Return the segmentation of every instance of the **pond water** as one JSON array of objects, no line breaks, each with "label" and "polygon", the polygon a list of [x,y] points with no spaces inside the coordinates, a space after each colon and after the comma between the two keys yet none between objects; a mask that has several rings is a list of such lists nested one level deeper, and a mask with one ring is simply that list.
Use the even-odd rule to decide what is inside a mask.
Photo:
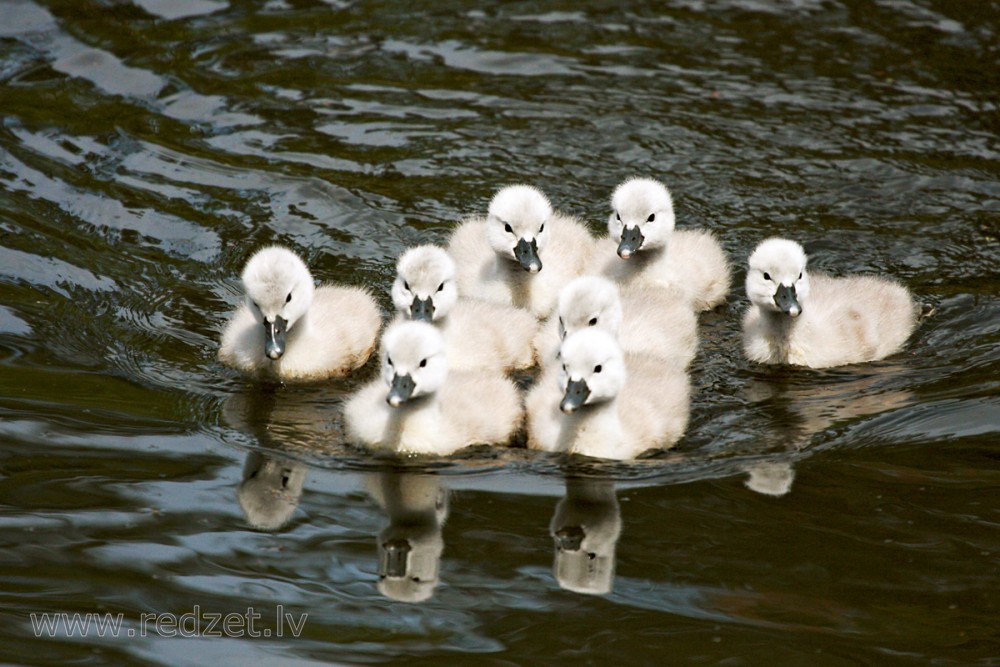
[{"label": "pond water", "polygon": [[[411,662],[417,664],[1000,664],[1000,63],[1000,7],[994,2],[866,0],[436,3],[283,0],[4,0],[0,27],[0,662],[31,664],[295,664]],[[674,191],[679,225],[713,229],[737,268],[727,304],[702,316],[690,429],[676,449],[632,464],[607,464],[478,447],[446,461],[374,462],[342,441],[339,417],[341,399],[374,372],[371,365],[347,380],[302,387],[262,387],[221,366],[215,358],[220,331],[239,296],[238,273],[253,249],[277,241],[303,253],[318,278],[371,286],[386,309],[395,256],[411,244],[443,241],[459,219],[482,212],[495,188],[528,181],[599,233],[614,185],[637,173],[663,179]],[[746,363],[738,345],[745,257],[757,242],[775,233],[801,240],[818,269],[895,275],[934,310],[902,353],[882,362],[821,372],[764,369]],[[108,614],[122,622],[114,633],[37,627],[42,614]]]}]

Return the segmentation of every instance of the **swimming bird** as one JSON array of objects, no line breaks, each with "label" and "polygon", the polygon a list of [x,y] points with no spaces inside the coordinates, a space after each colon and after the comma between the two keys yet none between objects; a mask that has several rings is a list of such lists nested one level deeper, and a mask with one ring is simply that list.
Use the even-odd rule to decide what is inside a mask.
[{"label": "swimming bird", "polygon": [[492,199],[485,219],[469,219],[454,230],[447,249],[457,267],[459,296],[486,300],[527,309],[537,317],[546,317],[554,310],[559,291],[565,284],[588,268],[595,241],[585,227],[574,218],[554,212],[548,199],[536,188],[525,185],[512,185],[499,190]]},{"label": "swimming bird", "polygon": [[689,414],[690,390],[687,373],[681,367],[650,357],[631,355],[627,358],[612,335],[595,327],[587,327],[567,337],[560,347],[560,364],[546,369],[526,399],[528,444],[530,448],[581,454],[593,457],[624,460],[634,458],[646,450],[672,447],[686,430]]},{"label": "swimming bird", "polygon": [[347,402],[344,411],[345,430],[351,441],[376,450],[414,454],[448,455],[470,444],[505,444],[522,424],[522,405],[515,385],[498,373],[476,372],[449,372],[444,336],[433,326],[425,322],[405,321],[392,324],[384,333],[381,353],[382,377],[365,386]]},{"label": "swimming bird", "polygon": [[381,324],[380,311],[370,293],[363,288],[337,285],[314,286],[313,278],[304,262],[292,251],[277,245],[260,250],[249,259],[242,274],[246,301],[237,308],[223,332],[219,353],[221,361],[242,371],[260,376],[293,381],[317,380],[345,374],[363,365],[373,351]]},{"label": "swimming bird", "polygon": [[608,220],[609,235],[601,242],[599,253],[607,258],[603,271],[608,278],[621,285],[641,284],[672,287],[684,295],[695,311],[710,310],[724,301],[730,287],[730,272],[725,253],[711,232],[704,230],[675,230],[675,216],[672,198],[666,186],[656,180],[645,178],[633,178],[622,183],[615,190],[611,198],[612,210]]},{"label": "swimming bird", "polygon": [[431,322],[442,332],[448,352],[449,365],[452,370],[494,369],[502,372],[534,366],[533,339],[539,327],[537,319],[528,311],[508,305],[474,299],[458,298],[454,262],[444,249],[433,245],[424,245],[408,249],[397,261],[397,275],[392,288],[392,299],[401,318]]},{"label": "swimming bird", "polygon": [[751,304],[743,319],[743,340],[745,354],[750,361],[768,364],[784,364],[820,368],[877,360],[900,351],[916,326],[920,309],[907,289],[895,281],[873,276],[832,277],[806,271],[807,257],[800,244],[787,239],[773,238],[760,243],[750,256],[746,282],[746,291]]},{"label": "swimming bird", "polygon": [[588,327],[598,327],[616,336],[619,344],[626,353],[633,353],[675,362],[682,367],[687,367],[694,357],[698,343],[696,316],[686,302],[667,290],[640,286],[626,288],[620,291],[610,280],[599,276],[586,275],[574,279],[560,291],[557,310],[543,325],[535,339],[536,356],[544,366],[555,361],[559,346],[566,336]]}]

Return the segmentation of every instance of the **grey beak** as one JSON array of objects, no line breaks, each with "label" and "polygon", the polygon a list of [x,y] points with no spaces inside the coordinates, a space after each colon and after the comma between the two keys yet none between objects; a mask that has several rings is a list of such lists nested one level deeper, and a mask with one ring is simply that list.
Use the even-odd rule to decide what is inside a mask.
[{"label": "grey beak", "polygon": [[264,321],[265,332],[265,355],[272,360],[277,360],[283,355],[285,347],[285,335],[287,328],[287,321],[283,318],[276,315],[273,322]]},{"label": "grey beak", "polygon": [[411,320],[420,321],[433,322],[434,307],[432,299],[430,296],[422,300],[415,296],[411,305]]},{"label": "grey beak", "polygon": [[555,547],[561,551],[570,551],[572,552],[580,550],[582,542],[586,535],[581,526],[564,526],[554,533]]},{"label": "grey beak", "polygon": [[795,317],[801,313],[802,309],[796,298],[796,290],[794,285],[786,286],[780,283],[774,295],[774,303],[779,309],[793,317]]},{"label": "grey beak", "polygon": [[569,380],[564,396],[560,404],[561,411],[567,414],[571,414],[581,407],[589,396],[590,392],[585,380]]},{"label": "grey beak", "polygon": [[617,252],[620,257],[627,260],[641,248],[644,238],[639,227],[624,227]]},{"label": "grey beak", "polygon": [[405,577],[407,573],[407,558],[412,549],[409,542],[404,539],[399,538],[389,540],[382,544],[383,554],[379,564],[379,573],[380,577],[392,577],[396,578]]},{"label": "grey beak", "polygon": [[393,407],[397,407],[411,398],[415,385],[411,375],[407,374],[401,376],[397,374],[393,378],[386,400],[389,405]]},{"label": "grey beak", "polygon": [[529,242],[522,237],[518,242],[514,249],[515,256],[523,269],[532,273],[538,273],[542,268],[542,264],[537,252],[537,240],[533,239]]}]

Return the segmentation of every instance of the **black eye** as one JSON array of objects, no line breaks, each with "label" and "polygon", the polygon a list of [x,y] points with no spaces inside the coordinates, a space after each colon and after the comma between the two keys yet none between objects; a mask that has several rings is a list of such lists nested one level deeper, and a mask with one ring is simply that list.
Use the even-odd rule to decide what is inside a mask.
[{"label": "black eye", "polygon": [[291,292],[287,295],[286,299],[286,303],[290,302],[290,301],[292,297],[292,293]]},{"label": "black eye", "polygon": [[588,325],[591,326],[595,326],[598,321],[598,317],[594,317],[589,320]]},{"label": "black eye", "polygon": [[650,214],[647,219],[647,222],[653,222],[655,219],[655,214]]},{"label": "black eye", "polygon": [[621,219],[620,215],[617,211],[616,213],[616,218],[620,223]]},{"label": "black eye", "polygon": [[422,368],[426,367],[428,359],[422,359],[419,365]]},{"label": "black eye", "polygon": [[252,301],[251,303],[254,309],[260,311],[260,308],[257,303]]},{"label": "black eye", "polygon": [[768,272],[764,272],[763,275],[764,279],[770,281],[771,279],[771,278]]},{"label": "black eye", "polygon": [[546,224],[542,223],[539,229],[539,234],[540,234],[544,231],[545,225]]},{"label": "black eye", "polygon": [[511,233],[513,233],[513,230],[510,224],[505,224],[504,228],[506,232]]},{"label": "black eye", "polygon": [[410,291],[410,286],[409,286],[407,281],[404,280],[404,288],[406,291]]},{"label": "black eye", "polygon": [[437,290],[439,292],[443,291],[445,284],[445,282],[442,282],[439,286]]},{"label": "black eye", "polygon": [[598,365],[594,367],[594,373],[600,373],[602,370],[602,366],[600,365]]},{"label": "black eye", "polygon": [[801,280],[803,276],[804,275],[800,272],[799,276],[798,277],[799,280]]},{"label": "black eye", "polygon": [[393,362],[391,358],[387,356],[386,360],[388,364],[388,365],[393,366]]}]

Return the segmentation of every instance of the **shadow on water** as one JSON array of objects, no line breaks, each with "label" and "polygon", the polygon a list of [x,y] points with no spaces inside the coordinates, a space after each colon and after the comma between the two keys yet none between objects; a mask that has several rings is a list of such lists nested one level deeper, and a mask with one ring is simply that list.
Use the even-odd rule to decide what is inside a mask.
[{"label": "shadow on water", "polygon": [[[1000,12],[994,3],[751,1],[482,6],[452,1],[425,7],[373,2],[201,0],[8,0],[0,13],[0,570],[0,660],[13,663],[215,664],[359,662],[645,664],[667,654],[687,663],[995,665],[997,602],[997,434],[1000,430],[1000,210],[997,40]],[[374,459],[342,440],[340,403],[375,372],[372,364],[345,380],[310,386],[263,386],[245,380],[216,362],[217,340],[239,294],[238,273],[251,252],[267,243],[282,243],[300,251],[318,279],[368,286],[388,313],[393,260],[410,244],[444,241],[458,219],[481,212],[498,185],[530,181],[599,234],[613,186],[634,173],[663,178],[674,193],[679,227],[711,228],[733,261],[735,287],[726,304],[702,316],[690,426],[677,448],[623,464],[476,447],[446,460]],[[758,241],[776,234],[794,237],[808,249],[812,267],[833,273],[876,272],[895,276],[934,309],[902,353],[882,362],[820,372],[757,368],[744,361],[739,345],[745,257]],[[118,633],[32,627],[39,613],[120,614]],[[188,633],[199,614],[241,615],[243,634]]]}]

